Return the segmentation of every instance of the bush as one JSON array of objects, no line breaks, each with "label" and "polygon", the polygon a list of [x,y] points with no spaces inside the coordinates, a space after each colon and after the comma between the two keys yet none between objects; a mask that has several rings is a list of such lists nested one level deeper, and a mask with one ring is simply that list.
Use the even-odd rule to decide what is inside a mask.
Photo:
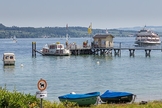
[{"label": "bush", "polygon": [[6,90],[6,88],[0,88],[0,108],[33,108],[38,106],[40,102],[38,101],[41,101],[34,96],[29,94],[20,93],[15,90],[12,92],[8,92],[10,91]]}]

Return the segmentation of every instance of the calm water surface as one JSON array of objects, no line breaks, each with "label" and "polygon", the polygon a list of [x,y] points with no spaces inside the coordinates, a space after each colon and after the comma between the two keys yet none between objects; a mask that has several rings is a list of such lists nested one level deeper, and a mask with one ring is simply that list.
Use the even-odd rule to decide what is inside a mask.
[{"label": "calm water surface", "polygon": [[[37,53],[37,57],[32,59],[32,43],[33,41],[37,43],[37,50],[39,50],[47,43],[51,43],[59,41],[65,43],[65,39],[47,38],[38,38],[36,39],[18,39],[18,43],[14,43],[11,39],[0,39],[0,53],[2,56],[4,52],[14,52],[16,56],[16,66],[8,66],[4,67],[2,62],[0,62],[0,86],[4,87],[6,85],[8,90],[12,91],[16,88],[17,91],[25,93],[29,93],[35,95],[38,90],[37,86],[37,82],[42,78],[46,80],[48,84],[47,88],[48,96],[46,99],[53,101],[59,101],[58,96],[66,94],[72,92],[81,93],[85,93],[89,92],[98,91],[102,94],[107,90],[124,91],[133,93],[137,95],[136,101],[147,100],[157,100],[162,99],[162,51],[151,51],[151,57],[145,57],[145,52],[141,50],[142,51],[135,51],[135,57],[129,57],[129,51],[125,50],[121,52],[121,57],[115,56],[114,55],[110,56],[88,55],[70,56],[61,57],[57,56],[43,56]],[[133,47],[134,41],[134,37],[128,37],[120,38],[116,37],[114,40],[115,46],[118,47],[120,42],[123,47]],[[69,43],[75,42],[80,45],[87,40],[86,38],[70,38]],[[25,66],[21,67],[21,62]],[[92,40],[88,39],[90,43],[90,41]]]}]

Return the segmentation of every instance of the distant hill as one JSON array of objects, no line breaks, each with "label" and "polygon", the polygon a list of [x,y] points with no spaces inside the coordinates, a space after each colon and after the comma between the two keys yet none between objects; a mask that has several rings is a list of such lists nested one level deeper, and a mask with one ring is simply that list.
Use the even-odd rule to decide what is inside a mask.
[{"label": "distant hill", "polygon": [[[146,28],[152,30],[156,32],[162,32],[162,26],[146,26]],[[138,31],[144,27],[136,26],[138,27],[134,27],[124,28],[118,28],[118,30],[129,30]]]},{"label": "distant hill", "polygon": [[[41,28],[43,27],[38,28],[30,27],[19,27],[15,26],[9,27],[4,26],[6,25],[0,24],[0,38],[12,38],[10,37],[16,36],[18,38],[41,38],[45,37],[52,38],[50,37],[57,38],[65,37],[67,33],[69,37],[91,37],[95,35],[96,34],[105,34],[106,32],[106,30],[104,29],[92,29],[92,34],[89,35],[88,32],[88,28],[86,27],[67,27],[69,28],[63,27],[47,27]],[[120,37],[133,36],[142,28],[139,27],[135,27],[131,28],[125,28],[113,29],[109,29],[107,30],[108,32],[109,33],[116,37]],[[159,29],[160,31],[160,27],[153,26],[149,26],[157,30]],[[162,32],[159,32],[159,34],[162,34]],[[162,29],[162,26],[161,27]]]}]

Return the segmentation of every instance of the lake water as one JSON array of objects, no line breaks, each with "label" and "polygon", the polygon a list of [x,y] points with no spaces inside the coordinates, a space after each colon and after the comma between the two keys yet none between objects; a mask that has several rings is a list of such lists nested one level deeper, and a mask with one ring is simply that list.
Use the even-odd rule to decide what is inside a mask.
[{"label": "lake water", "polygon": [[[61,42],[65,43],[65,39],[49,38],[37,38],[31,39],[17,39],[17,43],[13,43],[11,39],[0,39],[0,53],[2,56],[4,52],[14,52],[16,56],[16,66],[3,66],[3,62],[0,62],[0,86],[4,87],[6,85],[7,89],[11,91],[15,89],[20,92],[25,93],[29,93],[35,95],[38,90],[37,84],[41,77],[47,81],[47,89],[48,95],[46,99],[53,101],[59,101],[58,96],[66,94],[72,92],[81,93],[85,93],[89,92],[98,91],[102,94],[107,90],[119,91],[123,91],[130,92],[137,95],[136,101],[149,100],[158,100],[162,99],[162,53],[160,50],[156,51],[151,51],[151,57],[145,57],[145,53],[143,50],[135,51],[135,57],[129,57],[129,51],[125,50],[121,52],[121,56],[120,57],[112,55],[113,56],[93,55],[85,55],[73,56],[75,55],[67,56],[43,56],[37,53],[36,58],[32,58],[32,42],[36,42],[37,50],[41,50],[41,49],[46,43]],[[134,37],[126,37],[122,38],[120,37],[114,37],[114,46],[118,47],[120,42],[121,42],[122,47],[133,47],[134,43]],[[70,38],[69,43],[75,42],[80,45],[87,40],[90,42],[91,40],[87,38]],[[23,63],[23,67],[19,66]],[[160,45],[155,47],[161,47]]]}]

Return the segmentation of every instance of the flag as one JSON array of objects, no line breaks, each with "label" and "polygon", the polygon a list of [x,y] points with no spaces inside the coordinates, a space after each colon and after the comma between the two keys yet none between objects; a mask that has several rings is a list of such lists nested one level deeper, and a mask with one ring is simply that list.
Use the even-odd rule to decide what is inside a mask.
[{"label": "flag", "polygon": [[92,32],[92,22],[88,28],[88,34],[91,34]]}]

